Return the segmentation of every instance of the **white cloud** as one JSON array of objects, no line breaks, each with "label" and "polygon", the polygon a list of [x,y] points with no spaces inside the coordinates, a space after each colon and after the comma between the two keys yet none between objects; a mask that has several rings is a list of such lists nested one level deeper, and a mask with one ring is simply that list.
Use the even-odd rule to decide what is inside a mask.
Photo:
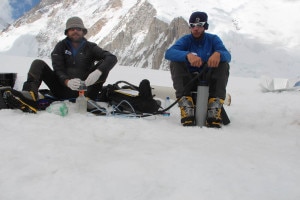
[{"label": "white cloud", "polygon": [[13,21],[12,14],[12,9],[9,3],[9,0],[1,0],[0,3],[0,11],[1,9],[0,15],[0,19],[4,20],[5,22],[9,22],[9,23]]}]

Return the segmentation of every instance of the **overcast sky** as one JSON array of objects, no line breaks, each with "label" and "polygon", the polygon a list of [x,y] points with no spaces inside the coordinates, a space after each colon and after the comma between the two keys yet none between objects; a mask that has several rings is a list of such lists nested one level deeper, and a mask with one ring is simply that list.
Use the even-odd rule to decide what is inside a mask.
[{"label": "overcast sky", "polygon": [[1,0],[0,3],[0,11],[1,9],[0,15],[0,19],[2,19],[7,22],[10,23],[22,16],[23,14],[29,10],[35,5],[41,1],[42,0]]}]

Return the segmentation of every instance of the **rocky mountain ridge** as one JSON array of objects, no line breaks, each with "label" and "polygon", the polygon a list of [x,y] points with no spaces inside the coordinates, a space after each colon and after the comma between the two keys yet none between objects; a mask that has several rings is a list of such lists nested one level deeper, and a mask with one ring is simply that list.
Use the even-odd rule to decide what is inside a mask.
[{"label": "rocky mountain ridge", "polygon": [[117,55],[120,65],[126,65],[130,66],[164,70],[168,69],[168,62],[164,58],[164,51],[182,35],[189,32],[187,21],[192,12],[200,9],[208,13],[209,32],[219,35],[227,48],[232,53],[231,71],[233,75],[258,77],[262,75],[275,76],[289,76],[293,74],[300,75],[299,69],[300,61],[298,53],[300,49],[299,42],[300,38],[298,33],[300,29],[296,24],[300,22],[298,18],[292,18],[288,20],[284,17],[298,12],[300,1],[279,0],[271,4],[265,1],[255,0],[242,0],[238,1],[232,0],[218,0],[207,3],[203,1],[159,0],[66,0],[62,1],[56,0],[43,0],[37,6],[0,33],[0,53],[8,55],[33,57],[48,58],[55,44],[65,37],[64,32],[66,20],[72,16],[80,16],[88,30],[87,39],[112,52]]},{"label": "rocky mountain ridge", "polygon": [[[181,18],[176,18],[169,24],[156,18],[156,10],[148,1],[142,0],[138,0],[129,7],[125,13],[124,4],[127,1],[117,0],[111,0],[98,3],[94,1],[90,3],[91,7],[89,9],[93,13],[82,15],[74,10],[81,7],[87,8],[88,4],[83,1],[77,0],[68,0],[63,2],[56,0],[42,0],[40,4],[34,8],[1,33],[2,37],[12,32],[22,29],[22,27],[29,27],[32,31],[25,34],[15,41],[14,46],[18,46],[25,37],[36,51],[32,51],[26,56],[48,57],[56,43],[64,37],[63,33],[67,16],[76,15],[82,17],[85,25],[88,30],[87,39],[97,43],[101,47],[110,51],[117,55],[119,60],[119,64],[124,65],[147,68],[158,69],[164,69],[168,68],[167,62],[163,59],[165,50],[180,36],[188,32],[188,25],[185,19]],[[114,25],[110,25],[111,19],[113,13],[119,13],[118,21],[114,20]],[[110,29],[107,34],[103,33],[103,29]]]}]

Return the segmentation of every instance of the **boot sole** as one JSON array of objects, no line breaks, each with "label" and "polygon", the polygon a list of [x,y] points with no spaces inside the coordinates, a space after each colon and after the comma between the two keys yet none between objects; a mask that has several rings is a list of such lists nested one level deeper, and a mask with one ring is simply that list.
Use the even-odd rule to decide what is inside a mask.
[{"label": "boot sole", "polygon": [[37,109],[29,105],[23,101],[18,97],[13,95],[11,92],[12,91],[5,91],[3,96],[5,96],[6,103],[7,103],[10,108],[14,108],[22,110],[24,112],[33,113],[37,113]]}]

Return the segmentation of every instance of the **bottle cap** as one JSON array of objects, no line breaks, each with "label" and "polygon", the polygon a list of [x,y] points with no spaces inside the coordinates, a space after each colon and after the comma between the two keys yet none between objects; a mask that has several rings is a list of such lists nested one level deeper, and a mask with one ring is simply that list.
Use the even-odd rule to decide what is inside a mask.
[{"label": "bottle cap", "polygon": [[84,90],[79,90],[79,95],[84,95]]}]

